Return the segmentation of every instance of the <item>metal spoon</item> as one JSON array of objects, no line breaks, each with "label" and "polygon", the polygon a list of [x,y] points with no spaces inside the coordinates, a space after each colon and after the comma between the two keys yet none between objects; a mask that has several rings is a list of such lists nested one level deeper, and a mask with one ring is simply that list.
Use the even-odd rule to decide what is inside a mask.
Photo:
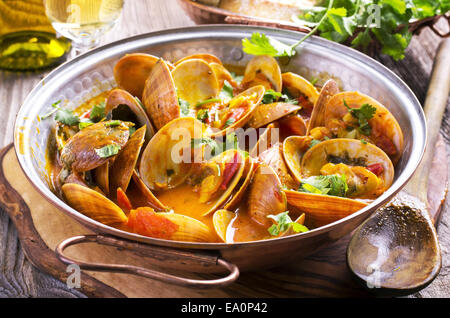
[{"label": "metal spoon", "polygon": [[430,284],[438,274],[441,268],[441,252],[435,227],[428,211],[427,198],[428,180],[435,147],[443,114],[445,110],[450,87],[450,38],[441,41],[435,60],[432,75],[428,90],[424,107],[427,129],[427,139],[426,150],[420,164],[411,179],[404,188],[388,205],[379,209],[356,230],[347,249],[347,263],[350,269],[357,278],[375,293],[379,295],[406,295],[416,292]]}]

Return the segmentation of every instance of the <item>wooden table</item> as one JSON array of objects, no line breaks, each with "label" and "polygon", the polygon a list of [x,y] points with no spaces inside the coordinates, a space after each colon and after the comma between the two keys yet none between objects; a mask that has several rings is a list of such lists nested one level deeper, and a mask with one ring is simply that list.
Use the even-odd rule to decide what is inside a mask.
[{"label": "wooden table", "polygon": [[[74,289],[68,289],[65,284],[34,268],[24,256],[15,228],[4,211],[0,210],[0,297],[85,297]],[[107,43],[137,34],[172,28],[195,25],[177,4],[176,0],[134,0],[126,1],[122,17],[115,29],[103,38],[102,45]],[[435,52],[440,39],[429,30],[424,30],[420,35],[414,37],[408,49],[406,58],[399,62],[394,62],[391,58],[384,56],[378,56],[374,57],[396,73],[409,85],[422,103],[424,101]],[[16,114],[22,102],[33,87],[44,77],[46,73],[32,74],[16,74],[0,72],[0,105],[2,116],[0,123],[0,149],[13,141],[13,127]],[[440,274],[432,284],[425,289],[410,297],[450,297],[450,215],[449,211],[444,211],[438,230],[442,249],[443,266]],[[447,145],[447,154],[450,147],[450,118],[449,107],[447,107],[445,118],[442,124],[441,130]],[[449,209],[448,201],[444,208]]]}]

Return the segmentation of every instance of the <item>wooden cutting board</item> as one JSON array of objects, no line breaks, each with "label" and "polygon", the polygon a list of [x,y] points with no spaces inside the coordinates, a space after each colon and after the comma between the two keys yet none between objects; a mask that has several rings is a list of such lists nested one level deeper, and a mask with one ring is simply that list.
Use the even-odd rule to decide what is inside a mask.
[{"label": "wooden cutting board", "polygon": [[[268,270],[242,273],[237,281],[226,288],[207,290],[189,289],[131,275],[93,272],[82,272],[80,291],[89,297],[181,297],[185,298],[206,297],[366,297],[371,295],[369,291],[354,281],[346,265],[345,253],[350,236],[348,236],[294,264],[288,264]],[[37,192],[24,175],[19,165],[12,145],[0,150],[0,207],[6,211],[16,226],[23,249],[28,259],[41,270],[66,283],[70,272],[66,272],[67,266],[59,261],[54,252],[56,245],[68,237],[87,234],[91,232],[53,206]],[[94,244],[84,244],[67,249],[67,255],[81,260],[121,264],[130,264],[149,268],[144,257],[128,251],[121,251],[112,247],[106,247]],[[438,225],[447,191],[447,157],[445,145],[441,137],[436,146],[428,197],[433,218]],[[211,279],[217,276],[209,274],[190,274],[195,278]],[[170,271],[178,275],[184,274]]]}]

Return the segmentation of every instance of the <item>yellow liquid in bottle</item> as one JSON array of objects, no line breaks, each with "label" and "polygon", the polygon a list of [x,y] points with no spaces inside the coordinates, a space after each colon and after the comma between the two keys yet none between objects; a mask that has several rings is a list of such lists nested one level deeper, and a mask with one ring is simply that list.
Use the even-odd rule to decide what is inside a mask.
[{"label": "yellow liquid in bottle", "polygon": [[0,69],[15,71],[24,71],[40,69],[48,67],[62,61],[71,47],[70,41],[64,38],[57,38],[49,20],[46,15],[44,5],[42,0],[0,0]]}]

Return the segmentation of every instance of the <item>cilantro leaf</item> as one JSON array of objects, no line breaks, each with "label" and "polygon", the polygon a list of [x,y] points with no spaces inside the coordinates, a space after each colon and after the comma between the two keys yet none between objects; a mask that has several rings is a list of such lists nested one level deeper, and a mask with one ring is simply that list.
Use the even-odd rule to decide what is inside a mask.
[{"label": "cilantro leaf", "polygon": [[271,89],[267,89],[269,90],[266,90],[263,96],[262,103],[265,104],[269,104],[273,103],[278,100],[281,96],[282,94]]},{"label": "cilantro leaf", "polygon": [[273,236],[277,236],[281,233],[285,232],[286,231],[291,227],[296,233],[309,231],[308,230],[305,226],[298,223],[292,221],[292,219],[288,216],[289,211],[285,211],[276,215],[269,215],[266,217],[273,219],[276,223],[269,227],[268,232]]},{"label": "cilantro leaf", "polygon": [[265,34],[256,32],[257,33],[253,33],[250,39],[246,38],[242,40],[243,50],[245,53],[253,55],[269,55],[275,57],[286,56],[290,57],[294,56],[296,52],[294,47],[285,44],[273,38],[266,36]]},{"label": "cilantro leaf", "polygon": [[358,131],[363,134],[367,136],[371,135],[371,127],[368,122],[374,115],[376,112],[376,107],[373,106],[368,104],[364,104],[359,108],[350,108],[347,104],[345,100],[343,100],[344,105],[348,110],[351,115],[355,118],[358,119]]},{"label": "cilantro leaf", "polygon": [[302,180],[299,189],[300,192],[306,192],[310,193],[330,195],[334,196],[345,197],[348,191],[348,187],[345,175],[336,175],[329,175],[313,176]]},{"label": "cilantro leaf", "polygon": [[120,151],[121,147],[118,145],[114,144],[110,144],[98,149],[95,149],[95,151],[100,158],[107,158],[116,155]]},{"label": "cilantro leaf", "polygon": [[55,116],[55,120],[61,123],[66,125],[71,126],[79,124],[80,120],[78,116],[74,115],[73,112],[67,109],[60,109],[62,108],[58,109]]},{"label": "cilantro leaf", "polygon": [[106,105],[104,101],[100,103],[93,106],[90,113],[90,120],[94,122],[98,122],[104,118],[106,116],[105,111],[105,107]]}]

